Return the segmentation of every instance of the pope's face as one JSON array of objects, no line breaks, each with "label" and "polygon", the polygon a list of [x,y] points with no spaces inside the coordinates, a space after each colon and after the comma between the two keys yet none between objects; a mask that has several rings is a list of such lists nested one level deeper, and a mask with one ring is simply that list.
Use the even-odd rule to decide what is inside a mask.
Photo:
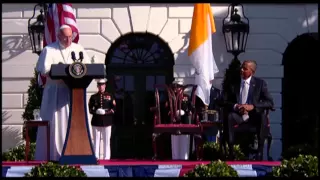
[{"label": "pope's face", "polygon": [[61,30],[59,35],[58,37],[61,44],[66,48],[70,46],[72,42],[72,32],[71,28],[65,28]]}]

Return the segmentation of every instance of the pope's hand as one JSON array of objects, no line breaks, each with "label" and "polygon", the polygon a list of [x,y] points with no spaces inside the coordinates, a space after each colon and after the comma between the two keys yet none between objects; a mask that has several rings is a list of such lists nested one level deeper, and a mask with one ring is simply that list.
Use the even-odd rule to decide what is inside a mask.
[{"label": "pope's hand", "polygon": [[96,114],[100,115],[104,115],[105,114],[105,110],[100,108],[96,110]]}]

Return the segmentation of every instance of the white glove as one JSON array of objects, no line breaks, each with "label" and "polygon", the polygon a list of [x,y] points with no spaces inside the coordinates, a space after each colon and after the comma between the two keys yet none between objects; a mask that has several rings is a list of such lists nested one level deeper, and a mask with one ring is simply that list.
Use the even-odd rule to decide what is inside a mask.
[{"label": "white glove", "polygon": [[96,110],[96,114],[99,115],[104,115],[105,114],[105,110],[100,108]]},{"label": "white glove", "polygon": [[242,115],[243,120],[246,121],[249,119],[249,115],[247,114],[243,114],[245,115]]},{"label": "white glove", "polygon": [[[180,110],[180,114],[181,116],[185,115],[185,111],[184,110]],[[177,110],[176,115],[177,116],[179,116],[179,110]]]}]

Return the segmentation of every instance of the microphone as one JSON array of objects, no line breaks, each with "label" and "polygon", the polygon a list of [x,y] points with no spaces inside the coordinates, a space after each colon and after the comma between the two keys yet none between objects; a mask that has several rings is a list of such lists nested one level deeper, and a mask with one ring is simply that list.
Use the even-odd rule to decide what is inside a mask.
[{"label": "microphone", "polygon": [[82,60],[83,60],[84,56],[83,58],[83,52],[80,51],[79,54],[79,59]]},{"label": "microphone", "polygon": [[74,62],[76,60],[75,53],[73,50],[71,53],[71,57]]}]

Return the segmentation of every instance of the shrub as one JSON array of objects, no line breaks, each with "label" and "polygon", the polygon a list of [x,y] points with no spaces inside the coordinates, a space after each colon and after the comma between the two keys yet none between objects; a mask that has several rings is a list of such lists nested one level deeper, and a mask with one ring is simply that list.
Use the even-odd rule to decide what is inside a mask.
[{"label": "shrub", "polygon": [[303,155],[317,155],[317,153],[316,148],[315,148],[308,144],[298,144],[300,145],[292,146],[282,153],[282,159],[291,159],[291,158],[299,156],[300,154]]},{"label": "shrub", "polygon": [[[23,144],[13,148],[9,149],[9,151],[2,153],[2,161],[24,161],[25,159],[25,145]],[[34,160],[35,149],[36,145],[35,143],[31,143],[30,146],[28,158],[28,160]]]},{"label": "shrub", "polygon": [[[38,76],[38,74],[36,71],[36,69],[34,69],[34,77],[30,80],[30,84],[27,92],[28,94],[28,98],[27,103],[25,107],[25,109],[22,115],[23,120],[25,121],[29,121],[34,120],[33,111],[35,109],[40,109],[41,105],[42,98],[42,94],[43,88],[39,87],[37,80]],[[36,142],[36,136],[38,128],[36,127],[30,127],[28,133],[29,133],[30,141],[32,142]],[[26,129],[24,125],[23,130],[23,137],[25,140],[25,133]]]},{"label": "shrub", "polygon": [[[220,159],[225,159],[225,155],[224,154],[220,152],[220,144],[215,142],[207,142],[203,144],[204,155],[203,159],[206,160],[214,161]],[[234,145],[234,150],[235,160],[245,160],[246,158],[239,145]],[[224,153],[227,155],[228,155],[228,151],[229,149],[227,145],[226,144],[227,152]]]},{"label": "shrub", "polygon": [[26,173],[25,176],[26,177],[87,177],[83,170],[74,166],[62,165],[60,165],[56,163],[50,162],[46,163],[44,163],[38,166],[36,166],[32,168],[30,173]]},{"label": "shrub", "polygon": [[27,121],[28,120],[32,120],[34,119],[33,112],[34,109],[40,109],[42,98],[42,88],[39,87],[37,82],[38,74],[36,71],[36,69],[34,69],[34,76],[30,81],[29,89],[28,90],[28,96],[27,105],[25,106],[25,110],[22,115],[22,118]]},{"label": "shrub", "polygon": [[280,166],[274,167],[272,172],[273,176],[278,177],[311,177],[318,176],[318,159],[316,156],[308,155],[299,155],[299,156],[295,158],[291,158],[290,160],[283,160]]},{"label": "shrub", "polygon": [[183,176],[186,177],[238,177],[238,175],[236,171],[230,166],[226,164],[226,163],[219,160],[218,161],[214,161],[209,164],[205,165],[204,164],[200,165],[198,165],[191,171],[190,171]]}]

